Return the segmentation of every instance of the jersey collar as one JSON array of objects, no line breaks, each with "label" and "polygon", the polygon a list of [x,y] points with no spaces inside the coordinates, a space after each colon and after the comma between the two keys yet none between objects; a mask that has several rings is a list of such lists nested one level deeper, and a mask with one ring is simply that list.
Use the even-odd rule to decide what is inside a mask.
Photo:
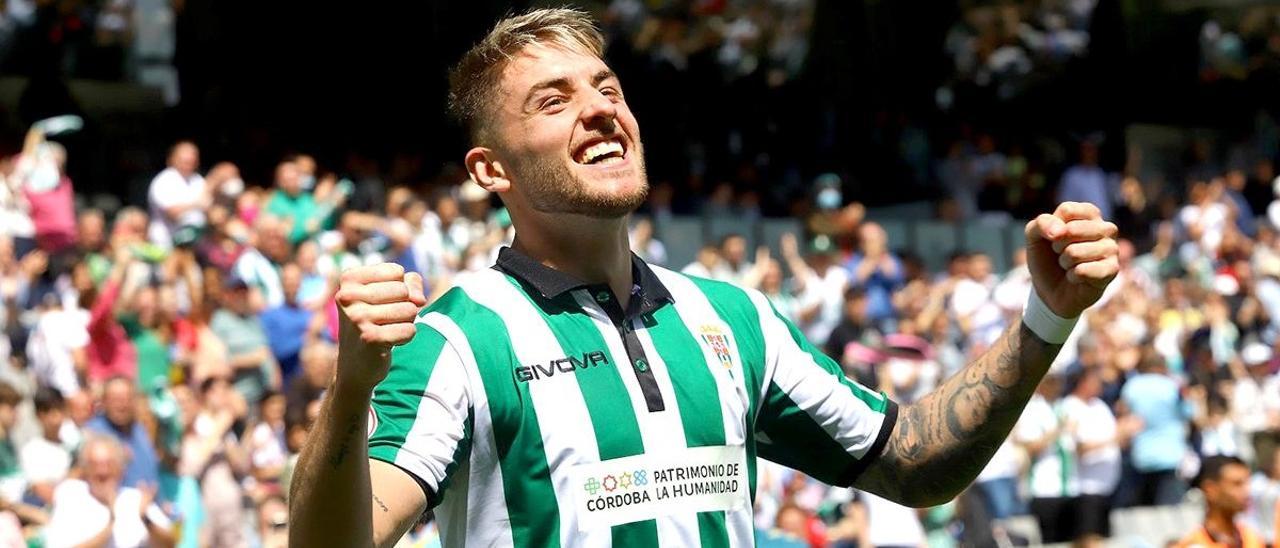
[{"label": "jersey collar", "polygon": [[[591,284],[571,275],[554,269],[545,265],[517,250],[505,246],[500,249],[494,268],[531,286],[546,299],[555,299],[573,290],[584,288],[595,288],[598,284]],[[632,253],[632,264],[634,284],[633,295],[640,298],[633,306],[638,305],[637,313],[646,314],[656,311],[664,303],[673,301],[673,297],[647,263]]]}]

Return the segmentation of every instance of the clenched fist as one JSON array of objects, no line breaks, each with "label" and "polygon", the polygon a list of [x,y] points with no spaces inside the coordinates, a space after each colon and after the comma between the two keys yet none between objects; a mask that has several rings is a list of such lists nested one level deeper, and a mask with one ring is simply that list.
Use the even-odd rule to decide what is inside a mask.
[{"label": "clenched fist", "polygon": [[387,375],[392,347],[410,341],[416,332],[415,323],[417,313],[426,303],[421,275],[414,273],[406,273],[402,266],[390,263],[351,268],[342,273],[340,287],[335,297],[339,310],[339,352],[336,383],[346,389],[368,392]]},{"label": "clenched fist", "polygon": [[1116,241],[1117,227],[1113,223],[1103,220],[1097,207],[1088,203],[1067,202],[1060,204],[1053,214],[1043,214],[1026,225],[1027,260],[1034,287],[1043,302],[1057,315],[1066,318],[1075,318],[1100,298],[1106,287],[1118,272],[1118,246]]}]

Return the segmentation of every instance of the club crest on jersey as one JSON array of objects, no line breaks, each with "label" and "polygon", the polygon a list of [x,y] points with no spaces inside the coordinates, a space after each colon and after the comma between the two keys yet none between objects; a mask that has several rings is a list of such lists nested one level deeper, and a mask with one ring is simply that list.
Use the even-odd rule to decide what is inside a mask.
[{"label": "club crest on jersey", "polygon": [[705,324],[700,329],[700,336],[705,343],[711,348],[721,363],[727,368],[731,368],[733,364],[728,337],[717,325]]}]

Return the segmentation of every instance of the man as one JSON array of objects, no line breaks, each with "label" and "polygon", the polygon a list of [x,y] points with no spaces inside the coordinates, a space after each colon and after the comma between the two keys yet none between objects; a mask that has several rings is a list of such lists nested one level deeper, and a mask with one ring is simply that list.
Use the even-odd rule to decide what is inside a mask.
[{"label": "man", "polygon": [[174,541],[170,519],[154,502],[155,484],[133,487],[123,480],[124,463],[128,458],[125,447],[112,437],[92,436],[85,440],[79,455],[80,476],[60,483],[53,495],[53,509],[46,530],[45,545],[54,548],[78,546],[112,546],[116,547],[173,546]]},{"label": "man", "polygon": [[1012,438],[1023,447],[1030,459],[1029,483],[1030,509],[1037,521],[1044,543],[1068,543],[1076,538],[1077,530],[1076,509],[1078,505],[1079,484],[1076,473],[1075,445],[1061,416],[1061,396],[1062,380],[1059,375],[1049,375],[1040,383],[1017,424]]},{"label": "man", "polygon": [[43,387],[38,389],[33,397],[38,421],[41,428],[41,435],[26,442],[21,449],[20,458],[23,474],[30,482],[29,489],[43,505],[52,504],[55,487],[67,477],[71,463],[71,449],[62,438],[61,433],[65,418],[65,401],[61,393],[52,388]]},{"label": "man", "polygon": [[1200,476],[1200,487],[1204,495],[1206,516],[1203,524],[1193,530],[1176,545],[1180,547],[1217,548],[1237,547],[1242,548],[1262,548],[1264,544],[1256,532],[1248,526],[1235,520],[1237,516],[1245,511],[1249,504],[1249,467],[1244,461],[1232,456],[1214,456],[1206,458],[1201,464]]},{"label": "man", "polygon": [[321,227],[322,220],[312,194],[303,185],[303,174],[298,163],[292,160],[286,160],[278,164],[275,173],[276,188],[266,206],[266,212],[282,219],[289,226],[289,240],[292,245],[296,245],[317,232]]},{"label": "man", "polygon": [[591,19],[577,11],[554,8],[506,19],[464,57],[453,77],[453,103],[475,144],[464,160],[475,181],[503,199],[519,236],[494,268],[471,277],[417,317],[424,300],[421,277],[393,265],[373,265],[345,271],[337,297],[342,317],[338,372],[294,472],[290,545],[391,545],[429,508],[434,508],[445,546],[752,546],[751,490],[757,454],[826,482],[860,488],[909,506],[930,506],[948,500],[968,484],[1008,432],[1073,322],[1097,297],[1115,271],[1113,228],[1092,207],[1069,203],[1026,227],[1037,294],[1028,317],[990,352],[918,404],[903,408],[839,376],[840,369],[773,312],[763,295],[720,282],[692,278],[642,263],[628,251],[626,215],[643,203],[647,187],[639,129],[615,77],[602,61],[602,38]]},{"label": "man", "polygon": [[150,183],[148,194],[151,222],[148,232],[150,242],[164,248],[173,247],[175,233],[183,229],[192,233],[179,235],[179,239],[194,237],[196,230],[204,225],[204,209],[209,201],[204,178],[197,172],[199,165],[199,151],[195,144],[189,141],[180,141],[173,146],[168,157],[168,167],[160,172]]},{"label": "man", "polygon": [[305,307],[297,300],[302,283],[303,275],[301,268],[292,262],[281,268],[281,279],[285,302],[278,306],[266,308],[259,317],[274,357],[280,368],[282,379],[291,379],[297,371],[302,347],[307,329],[312,317],[312,310]]},{"label": "man", "polygon": [[1192,412],[1191,404],[1181,398],[1179,382],[1169,375],[1163,357],[1151,352],[1137,366],[1138,374],[1125,383],[1121,393],[1120,411],[1141,420],[1142,427],[1132,440],[1130,457],[1139,477],[1137,489],[1120,498],[1134,498],[1137,505],[1172,505],[1180,502],[1184,489],[1183,482],[1178,478],[1177,469],[1187,449],[1186,435]]},{"label": "man", "polygon": [[1122,464],[1120,444],[1124,436],[1109,406],[1102,400],[1103,382],[1099,372],[1093,369],[1085,369],[1078,375],[1071,394],[1063,400],[1061,410],[1069,433],[1073,439],[1077,458],[1076,467],[1079,491],[1076,508],[1077,530],[1079,536],[1091,540],[1110,537],[1110,500],[1120,480]]},{"label": "man", "polygon": [[156,486],[159,479],[159,461],[154,448],[155,446],[147,429],[136,417],[138,402],[134,380],[118,375],[107,380],[103,386],[102,413],[92,418],[85,426],[87,430],[112,438],[128,450],[127,467],[123,468],[122,485],[126,487],[138,487],[144,485]]},{"label": "man", "polygon": [[210,321],[210,328],[226,345],[234,387],[247,402],[256,402],[269,387],[279,387],[279,372],[262,319],[254,312],[250,303],[248,285],[244,280],[232,276],[224,283],[223,306],[214,312]]},{"label": "man", "polygon": [[865,290],[868,300],[867,310],[870,319],[876,327],[889,332],[896,332],[895,322],[897,314],[892,303],[892,294],[901,288],[905,280],[901,261],[889,251],[887,233],[879,224],[872,222],[865,222],[858,229],[860,248],[844,265],[849,275],[849,285]]}]

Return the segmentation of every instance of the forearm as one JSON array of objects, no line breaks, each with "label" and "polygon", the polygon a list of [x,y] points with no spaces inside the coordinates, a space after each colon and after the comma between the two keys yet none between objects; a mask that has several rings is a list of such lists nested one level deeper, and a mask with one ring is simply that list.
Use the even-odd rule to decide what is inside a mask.
[{"label": "forearm", "polygon": [[291,483],[290,504],[290,545],[305,546],[371,546],[373,541],[372,508],[368,502],[372,497],[366,434],[367,412],[370,401],[369,393],[348,392],[342,393],[334,386],[298,460]]},{"label": "forearm", "polygon": [[971,483],[1005,440],[1061,346],[1044,342],[1023,326],[1019,320],[984,354],[923,399],[902,409],[894,430],[881,456],[859,481],[861,487],[901,503],[916,506],[931,506],[950,500]]}]

